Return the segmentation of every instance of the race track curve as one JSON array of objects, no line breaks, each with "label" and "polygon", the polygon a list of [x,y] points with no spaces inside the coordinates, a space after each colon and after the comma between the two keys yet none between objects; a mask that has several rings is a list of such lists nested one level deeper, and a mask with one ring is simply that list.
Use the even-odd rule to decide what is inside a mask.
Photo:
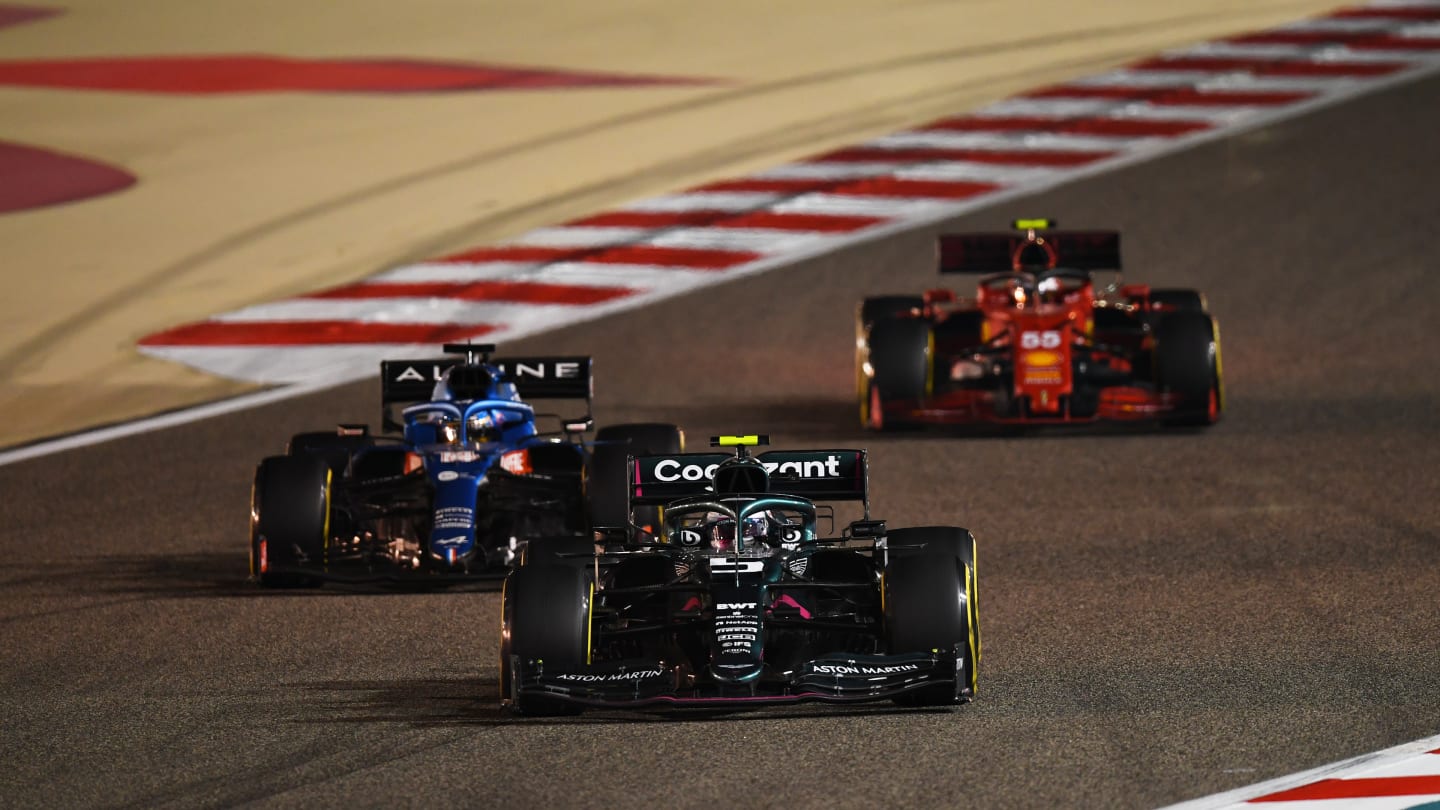
[{"label": "race track curve", "polygon": [[693,439],[724,431],[769,432],[780,446],[868,444],[877,514],[895,526],[960,522],[979,536],[986,642],[978,700],[953,712],[799,709],[696,718],[593,713],[556,723],[513,719],[495,709],[497,594],[266,593],[245,584],[245,515],[252,464],[295,431],[375,418],[377,387],[369,383],[0,469],[5,519],[0,532],[0,618],[5,634],[0,792],[6,806],[207,807],[256,802],[267,805],[766,806],[1150,807],[1211,793],[1435,733],[1440,726],[1440,457],[1435,416],[1440,410],[1440,278],[1435,264],[1440,78],[1434,78],[960,219],[944,229],[997,227],[1017,215],[1050,215],[1073,227],[1121,227],[1133,280],[1204,289],[1223,329],[1230,413],[1205,433],[1043,433],[1014,438],[860,434],[851,402],[852,306],[863,295],[932,285],[930,230],[505,347],[515,351],[595,354],[599,421],[678,420]]}]

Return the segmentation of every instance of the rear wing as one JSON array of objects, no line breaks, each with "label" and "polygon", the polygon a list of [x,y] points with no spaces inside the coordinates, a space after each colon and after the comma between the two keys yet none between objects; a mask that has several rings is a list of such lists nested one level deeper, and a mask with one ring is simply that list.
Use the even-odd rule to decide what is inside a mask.
[{"label": "rear wing", "polygon": [[[500,371],[501,380],[513,383],[522,400],[547,399],[586,399],[585,416],[571,423],[580,427],[581,432],[589,428],[593,389],[592,358],[587,356],[570,357],[527,357],[485,361]],[[399,403],[408,404],[429,401],[437,384],[448,369],[467,362],[464,358],[381,361],[381,394],[382,424],[386,430],[400,430],[403,426],[392,416],[391,405]],[[565,424],[565,432],[573,432],[570,424]]]},{"label": "rear wing", "polygon": [[[592,358],[587,356],[574,357],[535,357],[513,358],[488,361],[501,372],[503,380],[513,383],[522,399],[591,399],[593,389]],[[381,361],[381,405],[427,401],[446,370],[466,362],[461,358]]]},{"label": "rear wing", "polygon": [[[755,456],[765,467],[769,475],[769,492],[823,501],[862,501],[868,518],[868,455],[862,448],[800,451],[770,451]],[[628,490],[630,505],[662,505],[683,498],[712,493],[712,478],[718,465],[733,455],[720,452],[631,457],[627,470],[630,483]]]},{"label": "rear wing", "polygon": [[1051,268],[1060,267],[1084,271],[1121,270],[1120,232],[1112,231],[1045,231],[1032,240],[1027,234],[1011,233],[977,233],[940,236],[938,240],[938,268],[940,273],[959,273],[976,274],[1007,273],[1020,269],[1021,251],[1026,250],[1026,261],[1030,261],[1032,251],[1043,253]]}]

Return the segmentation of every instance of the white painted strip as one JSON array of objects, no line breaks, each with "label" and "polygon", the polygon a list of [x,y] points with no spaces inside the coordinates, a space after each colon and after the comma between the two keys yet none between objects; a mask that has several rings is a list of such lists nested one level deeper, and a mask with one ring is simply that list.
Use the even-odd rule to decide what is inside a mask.
[{"label": "white painted strip", "polygon": [[714,210],[720,211],[739,212],[761,209],[786,196],[780,193],[764,192],[688,192],[644,199],[627,204],[621,210],[652,212],[680,212]]},{"label": "white painted strip", "polygon": [[645,243],[663,247],[671,247],[773,254],[807,250],[845,238],[846,234],[826,234],[813,232],[742,228],[699,228],[680,228],[659,233],[648,239]]},{"label": "white painted strip", "polygon": [[523,270],[509,269],[511,262],[487,262],[472,264],[421,264],[404,267],[383,275],[385,281],[410,283],[433,282],[464,282],[490,280],[508,280],[592,286],[620,286],[641,287],[660,286],[676,283],[693,283],[716,271],[649,265],[576,262],[526,263]]},{"label": "white painted strip", "polygon": [[943,161],[916,165],[895,173],[895,177],[908,180],[979,182],[1010,186],[1035,185],[1055,180],[1073,171],[1064,167],[1022,167],[962,161]]},{"label": "white painted strip", "polygon": [[377,358],[434,357],[439,353],[433,344],[349,344],[273,347],[253,346],[217,347],[145,347],[144,354],[202,367],[214,373],[238,379],[262,380],[269,384],[304,386],[307,381],[330,377],[339,378],[330,386],[319,386],[314,390],[375,376],[378,372]]},{"label": "white painted strip", "polygon": [[1078,79],[1070,83],[1077,86],[1154,88],[1177,87],[1195,87],[1201,89],[1230,89],[1260,92],[1279,91],[1296,91],[1326,93],[1346,90],[1358,84],[1365,84],[1372,80],[1362,77],[1322,77],[1256,76],[1243,71],[1217,72],[1154,70],[1122,70],[1096,77]]},{"label": "white painted strip", "polygon": [[1077,98],[1018,98],[999,102],[986,106],[975,113],[975,117],[1020,116],[1027,117],[1068,118],[1104,115],[1128,103],[1109,99]]},{"label": "white painted strip", "polygon": [[1317,55],[1322,51],[1336,46],[1303,45],[1280,43],[1239,43],[1222,41],[1205,43],[1164,52],[1163,56],[1169,58],[1216,57],[1250,59],[1279,59],[1306,60]]},{"label": "white painted strip", "polygon": [[1279,26],[1272,30],[1281,31],[1313,32],[1362,33],[1382,33],[1388,30],[1400,27],[1411,21],[1401,17],[1386,18],[1382,17],[1363,17],[1349,18],[1327,17],[1299,21]]},{"label": "white painted strip", "polygon": [[1374,8],[1381,9],[1393,8],[1397,9],[1412,8],[1421,8],[1440,9],[1440,0],[1372,0],[1367,6]]},{"label": "white painted strip", "polygon": [[1433,52],[1422,49],[1411,50],[1393,49],[1354,49],[1339,45],[1311,45],[1211,43],[1179,51],[1170,52],[1165,55],[1172,58],[1202,57],[1253,59],[1275,58],[1315,63],[1336,62],[1371,63],[1389,64],[1424,60],[1433,57]]},{"label": "white painted strip", "polygon": [[[1251,809],[1269,807],[1293,809],[1301,803],[1245,805],[1247,801],[1262,796],[1303,786],[1323,779],[1355,777],[1397,761],[1409,759],[1440,747],[1440,735],[1403,744],[1289,775],[1280,777],[1229,791],[1168,806],[1161,810],[1216,810],[1245,807]],[[1330,810],[1352,807],[1347,799],[1345,803],[1330,801],[1318,806]],[[1420,801],[1416,800],[1399,807],[1411,807]]]},{"label": "white painted strip", "polygon": [[1073,135],[1066,133],[975,133],[969,131],[936,130],[925,133],[898,133],[867,142],[864,146],[876,148],[913,148],[927,146],[942,148],[970,148],[987,151],[1027,150],[1048,151],[1120,151],[1140,138],[1117,138],[1104,135]]},{"label": "white painted strip", "polygon": [[521,235],[512,241],[506,242],[505,246],[518,246],[569,248],[599,248],[621,245],[633,244],[655,229],[644,228],[577,226],[556,226],[536,229]]},{"label": "white painted strip", "polygon": [[587,284],[598,286],[625,286],[641,289],[671,290],[695,286],[713,278],[718,271],[683,267],[652,265],[580,262],[558,262],[547,265],[530,275],[527,279],[546,283]]},{"label": "white painted strip", "polygon": [[845,180],[881,176],[892,174],[899,169],[912,164],[905,162],[848,162],[842,161],[830,162],[819,161],[815,162],[786,164],[755,174],[755,178],[782,180]]},{"label": "white painted strip", "polygon": [[1439,794],[1432,796],[1421,795],[1415,796],[1396,796],[1317,800],[1270,802],[1252,805],[1248,804],[1234,806],[1238,809],[1243,808],[1247,810],[1410,810],[1440,796]]},{"label": "white painted strip", "polygon": [[1225,45],[1218,43],[1211,52],[1193,52],[1186,55],[1199,56],[1213,56],[1225,59],[1241,59],[1264,58],[1264,55],[1251,55],[1248,50],[1262,48],[1266,49],[1303,48],[1306,59],[1289,59],[1290,62],[1312,62],[1321,65],[1326,62],[1374,63],[1378,65],[1393,65],[1406,62],[1418,62],[1433,58],[1435,51],[1422,48],[1411,50],[1396,48],[1346,48],[1340,45],[1319,46],[1267,45]]},{"label": "white painted strip", "polygon": [[1177,87],[1190,87],[1213,77],[1214,73],[1209,71],[1155,70],[1137,70],[1122,69],[1106,73],[1073,79],[1069,84],[1084,87],[1122,87],[1142,89],[1151,89]]},{"label": "white painted strip", "polygon": [[1028,149],[1052,151],[1109,152],[1135,148],[1148,140],[1166,140],[1166,138],[1141,138],[1117,136],[1089,135],[1032,131],[989,132],[938,130],[900,132],[867,142],[866,147],[892,150],[933,148],[944,149],[985,149],[989,150]]},{"label": "white painted strip", "polygon": [[1274,105],[1212,105],[1198,106],[1142,104],[1132,104],[1116,110],[1110,117],[1116,119],[1125,119],[1162,122],[1169,121],[1203,123],[1215,126],[1229,126],[1261,112]]},{"label": "white painted strip", "polygon": [[994,104],[979,112],[976,116],[1030,116],[1052,118],[1097,117],[1161,121],[1229,122],[1254,113],[1254,107],[1209,105],[1203,106],[1152,104],[1147,102],[1118,101],[1110,99],[1026,98]]},{"label": "white painted strip", "polygon": [[1387,778],[1407,776],[1440,776],[1440,754],[1430,753],[1422,754],[1400,759],[1392,763],[1382,764],[1363,774],[1367,778]]},{"label": "white painted strip", "polygon": [[214,321],[242,323],[311,321],[351,321],[365,323],[412,324],[472,324],[506,322],[516,318],[520,309],[540,308],[554,309],[562,313],[575,307],[562,305],[542,305],[497,301],[473,301],[443,297],[395,297],[391,298],[323,299],[290,299],[251,307],[215,316]]},{"label": "white painted strip", "polygon": [[459,283],[501,279],[523,279],[543,264],[539,262],[488,261],[475,263],[441,262],[421,263],[403,266],[380,274],[369,280],[380,283],[409,283],[440,282]]},{"label": "white painted strip", "polygon": [[[278,390],[305,393],[373,377],[382,358],[433,357],[438,353],[433,343],[419,344],[352,344],[274,347],[256,346],[215,347],[143,347],[144,354],[205,369],[211,373],[272,384],[294,384],[299,387]],[[676,289],[653,290],[593,306],[558,312],[556,307],[515,307],[517,316],[482,338],[487,341],[506,343],[540,333],[651,304],[702,285],[693,282]],[[136,427],[135,433],[172,426],[167,422],[154,428]],[[96,443],[129,434],[115,433],[98,438]],[[9,463],[8,454],[0,454],[0,465]],[[85,444],[57,446],[56,452]],[[14,458],[17,462],[38,454],[32,453]],[[326,380],[313,386],[307,384],[318,379]],[[712,274],[711,283],[720,280]],[[140,426],[150,421],[133,423]]]},{"label": "white painted strip", "polygon": [[1395,33],[1398,38],[1440,38],[1440,22],[1433,22],[1409,26]]},{"label": "white painted strip", "polygon": [[819,193],[806,193],[773,206],[771,210],[781,213],[794,213],[848,216],[868,216],[890,218],[904,218],[922,216],[953,206],[953,201],[928,198],[880,197]]}]

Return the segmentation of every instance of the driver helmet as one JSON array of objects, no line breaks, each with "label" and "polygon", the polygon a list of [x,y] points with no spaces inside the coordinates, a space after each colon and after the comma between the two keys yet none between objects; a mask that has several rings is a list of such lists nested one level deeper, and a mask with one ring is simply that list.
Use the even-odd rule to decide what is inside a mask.
[{"label": "driver helmet", "polygon": [[500,441],[502,437],[502,421],[498,415],[490,411],[483,411],[472,414],[467,420],[466,427],[466,436],[468,441],[474,443],[491,443]]},{"label": "driver helmet", "polygon": [[1066,291],[1062,279],[1054,277],[1040,279],[1036,288],[1036,296],[1039,303],[1050,304],[1056,304],[1063,303],[1066,295]]},{"label": "driver helmet", "polygon": [[726,515],[715,515],[712,520],[707,521],[710,548],[720,551],[742,551],[758,545],[768,545],[770,534],[770,518],[762,512],[747,516],[743,521],[743,530],[740,534],[740,544],[737,550],[736,541],[735,520]]},{"label": "driver helmet", "polygon": [[432,391],[432,401],[468,401],[489,398],[495,390],[497,381],[489,368],[483,365],[461,365],[453,366],[445,372]]}]

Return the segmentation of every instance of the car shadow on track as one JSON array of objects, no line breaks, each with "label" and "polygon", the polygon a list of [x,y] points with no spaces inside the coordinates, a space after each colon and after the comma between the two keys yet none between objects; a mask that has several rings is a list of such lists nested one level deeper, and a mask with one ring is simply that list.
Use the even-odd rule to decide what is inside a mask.
[{"label": "car shadow on track", "polygon": [[107,555],[70,560],[64,567],[16,562],[0,564],[0,587],[10,591],[26,589],[40,595],[122,596],[143,599],[288,598],[417,592],[432,593],[451,591],[500,591],[502,580],[489,580],[439,587],[420,584],[349,584],[327,583],[321,587],[285,589],[263,588],[249,578],[247,553],[227,551],[178,554]]},{"label": "car shadow on track", "polygon": [[367,680],[316,682],[290,685],[306,692],[307,717],[296,718],[295,722],[317,724],[404,723],[418,727],[456,726],[563,725],[600,725],[634,723],[735,722],[772,721],[776,719],[948,713],[951,709],[903,709],[884,702],[863,706],[836,706],[810,705],[727,711],[689,710],[624,711],[592,709],[576,717],[550,718],[522,717],[499,707],[498,675],[493,671],[486,677],[461,677],[395,681]]}]

